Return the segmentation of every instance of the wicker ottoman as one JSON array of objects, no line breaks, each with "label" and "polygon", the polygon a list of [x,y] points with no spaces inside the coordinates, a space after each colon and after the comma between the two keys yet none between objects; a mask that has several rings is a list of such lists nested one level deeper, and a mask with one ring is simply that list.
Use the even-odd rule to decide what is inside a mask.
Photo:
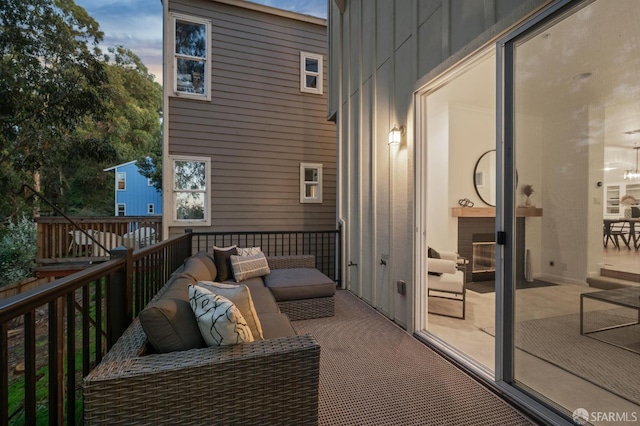
[{"label": "wicker ottoman", "polygon": [[282,312],[288,315],[291,321],[326,317],[334,315],[334,298],[336,286],[335,282],[315,268],[288,268],[274,270],[264,277],[265,284],[271,291]]}]

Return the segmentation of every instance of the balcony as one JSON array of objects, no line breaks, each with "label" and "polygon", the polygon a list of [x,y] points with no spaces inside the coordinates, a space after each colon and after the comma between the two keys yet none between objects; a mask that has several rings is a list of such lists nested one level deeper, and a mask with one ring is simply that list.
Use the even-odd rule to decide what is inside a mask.
[{"label": "balcony", "polygon": [[[223,244],[260,245],[267,254],[306,254],[313,252],[328,275],[339,281],[340,271],[340,231],[328,231],[319,233],[189,233],[139,249],[123,248],[112,250],[107,260],[23,294],[0,301],[0,424],[83,424],[82,379],[98,364],[135,317],[186,258],[201,250]],[[533,424],[529,419],[346,290],[338,290],[335,317],[293,322],[297,334],[311,333],[321,345],[321,355],[318,412],[318,424]],[[140,423],[159,424],[168,420],[155,418],[153,411],[140,413]],[[179,408],[194,401],[172,401]],[[153,398],[133,393],[133,398]],[[208,401],[211,407],[220,402]],[[483,415],[477,415],[481,406]]]}]

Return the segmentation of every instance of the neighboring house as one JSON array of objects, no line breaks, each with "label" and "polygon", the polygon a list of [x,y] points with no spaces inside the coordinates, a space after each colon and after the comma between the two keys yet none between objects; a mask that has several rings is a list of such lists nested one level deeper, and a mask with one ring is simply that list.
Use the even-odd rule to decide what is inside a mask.
[{"label": "neighboring house", "polygon": [[[435,347],[494,388],[548,423],[562,424],[573,416],[577,424],[636,421],[640,407],[638,383],[626,380],[631,370],[622,359],[639,356],[621,342],[598,343],[580,332],[595,329],[595,308],[610,310],[615,302],[630,308],[631,324],[637,320],[638,292],[631,287],[621,294],[595,293],[588,285],[601,270],[622,261],[631,270],[626,281],[640,281],[640,259],[633,247],[603,248],[603,205],[619,220],[621,196],[635,193],[637,182],[608,164],[606,154],[613,146],[626,156],[633,155],[640,131],[638,99],[640,46],[637,35],[640,2],[579,1],[489,0],[399,1],[329,0],[329,115],[336,118],[338,130],[338,217],[344,225],[346,277],[348,288],[384,314]],[[466,258],[466,293],[438,294],[460,299],[455,302],[430,297],[429,286],[439,280],[428,275],[428,246],[441,251],[456,251]],[[495,279],[481,290],[474,274],[491,270]],[[433,315],[455,313],[466,302],[466,320]],[[626,234],[633,244],[639,237],[628,219]],[[617,327],[620,338],[633,338],[632,328]],[[616,188],[607,187],[607,174],[615,174]],[[630,393],[611,385],[614,381],[626,382]],[[616,412],[615,421],[594,414]],[[525,185],[533,185],[531,198],[522,191]],[[597,305],[596,298],[611,301]]]},{"label": "neighboring house", "polygon": [[336,229],[336,158],[335,125],[326,117],[327,67],[327,29],[325,20],[242,1],[228,0],[169,0],[164,2],[165,35],[164,104],[164,236],[182,234],[187,227],[199,231],[303,231]]},{"label": "neighboring house", "polygon": [[139,173],[135,160],[104,169],[103,171],[114,172],[115,198],[115,202],[114,211],[116,216],[142,216],[161,215],[163,207],[162,202],[162,193],[156,190],[151,181]]}]

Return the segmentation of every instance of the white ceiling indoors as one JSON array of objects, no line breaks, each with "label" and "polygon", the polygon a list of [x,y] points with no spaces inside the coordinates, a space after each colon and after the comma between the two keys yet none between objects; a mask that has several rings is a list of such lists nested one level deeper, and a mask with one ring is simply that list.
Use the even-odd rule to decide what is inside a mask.
[{"label": "white ceiling indoors", "polygon": [[[640,24],[640,0],[599,0],[586,5],[566,19],[558,20],[528,39],[521,42],[516,50],[516,84],[517,90],[516,109],[527,114],[564,114],[587,105],[601,106],[605,108],[604,138],[606,147],[605,168],[625,169],[635,167],[636,151],[630,148],[640,145]],[[451,104],[460,103],[495,111],[495,85],[486,82],[495,82],[495,54],[473,65],[469,70],[445,86],[438,94],[441,102]],[[627,134],[635,130],[639,133]]]}]

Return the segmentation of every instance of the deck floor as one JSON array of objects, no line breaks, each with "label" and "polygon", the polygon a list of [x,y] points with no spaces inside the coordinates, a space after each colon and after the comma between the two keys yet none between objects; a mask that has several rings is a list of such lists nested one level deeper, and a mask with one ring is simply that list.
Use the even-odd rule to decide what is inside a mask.
[{"label": "deck floor", "polygon": [[334,317],[292,322],[297,333],[311,333],[321,345],[319,425],[530,425],[535,423],[479,383],[373,309],[348,291],[340,290],[336,296],[336,313]]}]

